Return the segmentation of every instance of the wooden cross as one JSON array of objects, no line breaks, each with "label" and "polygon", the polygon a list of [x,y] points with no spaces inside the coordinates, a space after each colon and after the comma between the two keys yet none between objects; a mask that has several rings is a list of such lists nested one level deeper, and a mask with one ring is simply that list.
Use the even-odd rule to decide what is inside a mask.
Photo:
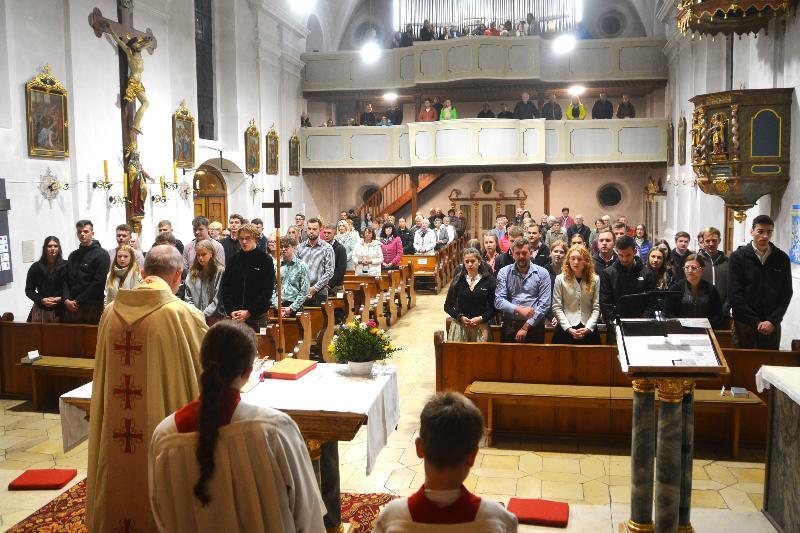
[{"label": "wooden cross", "polygon": [[141,343],[135,344],[132,341],[133,330],[126,330],[124,344],[114,343],[113,348],[114,352],[122,356],[122,364],[126,366],[131,366],[133,358],[132,352],[141,353]]},{"label": "wooden cross", "polygon": [[[95,7],[88,17],[89,24],[98,38],[106,34],[111,34],[111,30],[123,40],[142,38],[147,42],[147,51],[152,55],[157,46],[157,41],[151,29],[147,27],[144,32],[137,30],[133,27],[133,6],[134,0],[117,0],[118,22],[104,17],[99,8]],[[131,118],[136,114],[136,101],[126,101],[124,97],[128,83],[128,74],[129,68],[127,56],[119,46],[119,65],[120,105],[122,132],[122,143],[124,154],[124,170],[128,171],[131,153],[137,144],[137,132],[130,127]],[[131,211],[131,207],[129,204],[126,209],[126,216],[129,223],[137,233],[141,234],[141,218],[134,219]]]},{"label": "wooden cross", "polygon": [[262,208],[274,210],[274,226],[277,230],[280,226],[280,210],[283,208],[292,208],[292,202],[280,202],[280,190],[276,189],[274,192],[274,198],[273,202],[266,202],[262,203]]},{"label": "wooden cross", "polygon": [[135,452],[135,445],[133,441],[143,442],[143,432],[136,430],[134,420],[129,418],[124,418],[122,421],[122,426],[114,431],[112,436],[114,441],[122,443],[122,453],[131,454]]},{"label": "wooden cross", "polygon": [[122,408],[126,410],[132,409],[136,398],[137,399],[143,398],[142,387],[133,386],[133,376],[126,374],[122,376],[121,385],[113,387],[113,396],[124,398]]}]

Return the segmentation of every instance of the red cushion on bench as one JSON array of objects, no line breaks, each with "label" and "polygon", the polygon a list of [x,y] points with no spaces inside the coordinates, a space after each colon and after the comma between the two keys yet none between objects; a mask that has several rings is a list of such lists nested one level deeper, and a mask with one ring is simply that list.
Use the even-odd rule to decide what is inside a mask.
[{"label": "red cushion on bench", "polygon": [[8,490],[50,490],[59,489],[63,487],[78,474],[76,469],[29,469],[9,483]]},{"label": "red cushion on bench", "polygon": [[511,498],[507,506],[508,511],[516,515],[520,523],[564,528],[567,526],[569,517],[569,505],[566,503],[551,501],[540,499],[533,499]]}]

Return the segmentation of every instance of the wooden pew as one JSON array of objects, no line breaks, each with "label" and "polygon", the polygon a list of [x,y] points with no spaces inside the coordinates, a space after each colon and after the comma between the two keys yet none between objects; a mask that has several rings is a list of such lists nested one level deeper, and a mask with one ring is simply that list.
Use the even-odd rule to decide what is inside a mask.
[{"label": "wooden pew", "polygon": [[373,299],[375,299],[377,294],[381,293],[383,297],[384,313],[387,326],[391,326],[399,319],[401,306],[398,300],[397,293],[400,280],[399,271],[382,271],[380,276],[375,277],[351,274],[345,274],[345,280],[359,282],[371,285],[370,290]]},{"label": "wooden pew", "polygon": [[334,311],[341,309],[343,316],[339,323],[352,321],[355,315],[354,304],[354,296],[352,291],[348,290],[344,290],[341,294],[343,296],[333,295],[329,295],[328,301],[332,304]]},{"label": "wooden pew", "polygon": [[356,315],[360,317],[362,321],[366,323],[373,319],[377,323],[379,328],[387,329],[387,322],[384,313],[383,294],[377,290],[375,285],[354,280],[350,280],[346,277],[344,281],[344,285],[346,289],[352,291],[354,296],[354,307],[356,311]]},{"label": "wooden pew", "polygon": [[[13,322],[13,315],[7,312],[0,321],[0,392],[4,397],[19,398],[33,398],[37,409],[41,404],[54,399],[66,392],[92,380],[98,326],[94,325]],[[35,349],[43,356],[36,366],[20,364],[20,359]]]},{"label": "wooden pew", "polygon": [[405,292],[408,303],[408,309],[413,309],[416,305],[416,292],[414,286],[415,281],[414,277],[413,264],[411,261],[405,261],[401,266],[401,276],[403,284],[405,288]]},{"label": "wooden pew", "polygon": [[329,356],[327,348],[331,341],[334,335],[335,323],[333,309],[333,305],[330,301],[326,301],[320,307],[308,306],[304,306],[303,311],[309,313],[311,322],[312,340],[311,352],[327,362],[333,361],[333,358]]},{"label": "wooden pew", "polygon": [[[630,388],[632,380],[621,371],[616,355],[616,348],[611,346],[532,345],[506,343],[445,343],[442,331],[435,334],[436,366],[436,391],[453,390],[464,392],[475,381],[575,386],[618,387]],[[630,438],[630,410],[616,406],[598,409],[584,409],[572,406],[542,407],[534,410],[505,405],[494,407],[493,422],[497,432],[515,435],[542,434],[564,436],[594,436],[624,440]],[[744,387],[769,404],[769,395],[756,393],[755,374],[762,365],[800,366],[800,352],[722,348],[731,371],[727,376],[696,381],[698,389],[718,392],[723,385]],[[728,443],[737,423],[734,408],[720,407],[731,416],[719,416],[719,406],[705,406],[700,402],[696,414],[695,435],[698,442]],[[758,446],[765,444],[768,405],[755,405],[741,410],[740,435],[742,443]],[[488,417],[486,402],[479,402],[484,414]]]},{"label": "wooden pew", "polygon": [[[311,348],[313,344],[313,331],[311,325],[311,318],[309,313],[301,310],[294,318],[285,318],[282,320],[284,331],[284,344],[286,352],[283,357],[276,357],[276,361],[284,358],[287,353],[291,352],[295,358],[302,359],[310,359]],[[271,316],[267,328],[267,333],[273,337],[275,345],[277,346],[278,330],[278,322],[277,317]],[[270,310],[271,314],[275,310]]]},{"label": "wooden pew", "polygon": [[440,268],[438,262],[438,255],[433,254],[429,255],[414,255],[406,256],[412,266],[413,274],[415,281],[427,285],[437,294],[441,289]]}]

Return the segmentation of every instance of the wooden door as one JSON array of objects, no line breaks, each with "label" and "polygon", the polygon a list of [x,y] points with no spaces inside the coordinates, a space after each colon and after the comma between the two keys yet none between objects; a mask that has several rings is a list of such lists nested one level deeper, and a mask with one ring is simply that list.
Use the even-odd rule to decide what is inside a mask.
[{"label": "wooden door", "polygon": [[215,169],[205,166],[201,166],[195,176],[194,209],[195,216],[205,216],[212,222],[217,221],[222,223],[223,227],[227,227],[227,190],[225,181],[221,174]]}]

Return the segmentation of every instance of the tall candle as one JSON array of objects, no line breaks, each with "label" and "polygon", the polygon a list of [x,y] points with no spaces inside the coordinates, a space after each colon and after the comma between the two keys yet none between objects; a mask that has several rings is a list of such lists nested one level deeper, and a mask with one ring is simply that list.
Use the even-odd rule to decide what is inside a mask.
[{"label": "tall candle", "polygon": [[175,184],[179,183],[178,182],[177,163],[176,161],[173,161],[173,179]]},{"label": "tall candle", "polygon": [[160,175],[161,194],[162,198],[166,196],[165,191],[165,184],[163,174],[161,177]]},{"label": "tall candle", "polygon": [[123,198],[128,198],[128,183],[127,174],[123,173],[122,179],[123,185]]},{"label": "tall candle", "polygon": [[104,173],[105,183],[109,183],[108,168],[108,161],[106,160],[105,159],[103,163]]}]

